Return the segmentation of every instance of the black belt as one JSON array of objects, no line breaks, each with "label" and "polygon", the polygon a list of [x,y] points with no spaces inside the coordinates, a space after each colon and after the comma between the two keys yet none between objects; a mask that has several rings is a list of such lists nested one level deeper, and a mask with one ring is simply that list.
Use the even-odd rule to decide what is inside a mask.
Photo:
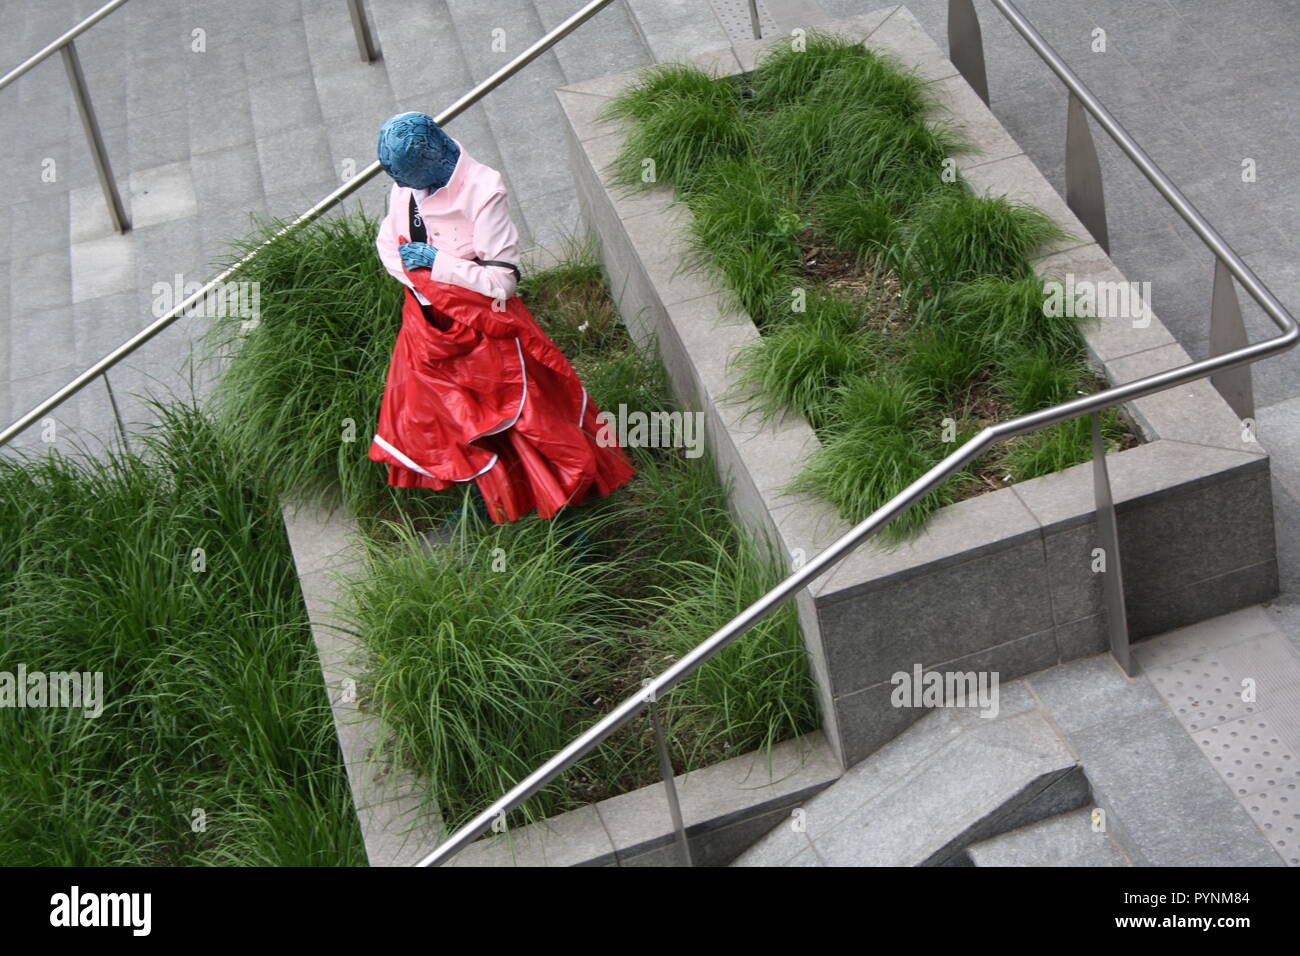
[{"label": "black belt", "polygon": [[480,265],[487,265],[504,267],[510,269],[518,282],[521,278],[521,272],[516,265],[509,262],[497,260],[483,260],[478,257],[474,257],[473,261]]}]

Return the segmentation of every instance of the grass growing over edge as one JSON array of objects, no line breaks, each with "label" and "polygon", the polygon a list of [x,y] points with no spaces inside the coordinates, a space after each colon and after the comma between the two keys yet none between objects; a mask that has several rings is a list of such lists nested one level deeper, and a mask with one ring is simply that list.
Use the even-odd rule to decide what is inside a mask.
[{"label": "grass growing over edge", "polygon": [[[6,865],[365,865],[365,856],[316,656],[280,516],[255,477],[240,471],[209,420],[194,406],[156,404],[159,423],[137,455],[115,452],[99,459],[0,457],[0,634],[0,670],[103,672],[106,706],[101,716],[87,719],[79,710],[0,708],[0,858]],[[205,813],[205,830],[192,829],[196,809]],[[201,570],[194,570],[195,548],[203,549]]]}]

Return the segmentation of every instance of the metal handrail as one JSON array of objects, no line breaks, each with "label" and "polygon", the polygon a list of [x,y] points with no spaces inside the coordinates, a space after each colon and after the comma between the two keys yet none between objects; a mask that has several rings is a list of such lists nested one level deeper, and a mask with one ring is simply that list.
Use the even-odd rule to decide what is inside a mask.
[{"label": "metal handrail", "polygon": [[[998,442],[1103,410],[1286,351],[1300,341],[1300,327],[1279,301],[1029,23],[1008,0],[991,0],[1145,175],[1279,327],[1279,336],[987,427],[931,469],[659,675],[645,683],[640,693],[626,700],[420,860],[416,866],[431,866],[453,856],[554,779],[735,640],[847,556],[849,552]],[[1098,432],[1094,418],[1094,448]]]},{"label": "metal handrail", "polygon": [[[90,146],[91,155],[114,229],[121,235],[130,229],[130,223],[116,183],[97,118],[91,100],[75,43],[76,38],[118,8],[128,0],[112,0],[2,77],[0,83],[2,89],[56,52],[61,55],[84,131]],[[348,10],[362,61],[372,63],[379,55],[365,13],[363,0],[348,0]]]},{"label": "metal handrail", "polygon": [[[97,362],[0,432],[0,446],[4,445],[37,420],[169,327],[187,311],[254,259],[266,247],[298,227],[310,223],[356,191],[382,170],[377,158],[366,168],[221,272],[193,294]],[[439,125],[445,125],[615,0],[593,0],[532,44],[517,57],[466,93],[434,118]]]},{"label": "metal handrail", "polygon": [[58,51],[88,29],[118,8],[125,4],[128,0],[112,0],[73,27],[15,68],[0,78],[0,90],[8,85],[44,60]]},{"label": "metal handrail", "polygon": [[113,174],[108,154],[91,100],[75,43],[76,38],[115,10],[125,4],[128,0],[113,0],[66,32],[0,79],[0,90],[58,51],[61,56],[85,134],[89,143],[92,159],[114,230],[120,234],[130,229],[130,223]]}]

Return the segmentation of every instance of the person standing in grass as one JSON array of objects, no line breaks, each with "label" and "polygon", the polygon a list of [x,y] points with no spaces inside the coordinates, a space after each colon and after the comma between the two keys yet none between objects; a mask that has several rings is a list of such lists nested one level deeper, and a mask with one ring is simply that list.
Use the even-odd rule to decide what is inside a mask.
[{"label": "person standing in grass", "polygon": [[514,521],[535,510],[541,518],[553,518],[562,507],[612,492],[636,473],[621,447],[597,443],[599,410],[566,357],[545,334],[514,291],[519,278],[517,236],[501,174],[474,159],[427,114],[407,111],[388,119],[379,133],[378,159],[394,183],[375,244],[386,270],[406,286],[401,326],[390,363],[377,429],[368,456],[387,465],[390,486],[444,489],[474,481],[494,522]]}]

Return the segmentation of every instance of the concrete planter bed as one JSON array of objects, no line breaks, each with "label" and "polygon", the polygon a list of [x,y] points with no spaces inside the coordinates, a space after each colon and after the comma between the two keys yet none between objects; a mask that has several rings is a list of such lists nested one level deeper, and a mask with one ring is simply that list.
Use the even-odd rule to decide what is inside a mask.
[{"label": "concrete planter bed", "polygon": [[[337,615],[338,582],[359,575],[363,565],[356,522],[340,509],[331,511],[313,502],[292,502],[282,510],[329,697],[338,738],[370,866],[412,866],[437,845],[444,835],[440,818],[425,808],[420,779],[376,754],[382,733],[378,716],[359,707],[355,686],[366,670],[364,648]],[[770,757],[762,752],[741,755],[675,778],[696,865],[725,865],[790,815],[789,811],[831,784],[841,773],[840,763],[821,732],[775,744]],[[662,784],[648,786],[472,844],[450,863],[462,866],[637,866],[676,865],[678,857]]]},{"label": "concrete planter bed", "polygon": [[[891,706],[892,674],[914,669],[995,671],[1006,680],[1107,649],[1100,576],[1091,567],[1096,538],[1091,465],[1085,464],[952,504],[936,513],[919,539],[888,551],[869,541],[798,597],[800,617],[822,700],[826,739],[846,766],[880,748],[926,711]],[[621,148],[627,130],[596,122],[601,106],[637,77],[634,71],[558,90],[568,120],[582,215],[598,238],[622,315],[638,343],[657,341],[682,405],[703,410],[716,461],[733,486],[732,506],[742,521],[778,542],[792,565],[819,552],[850,527],[831,506],[810,496],[781,493],[819,444],[809,425],[793,413],[764,427],[726,396],[737,394],[733,356],[759,334],[749,316],[728,310],[715,279],[684,273],[686,213],[666,186],[630,195],[612,186],[606,170]],[[1268,599],[1278,590],[1267,457],[1212,386],[1202,382],[1131,403],[1123,409],[1146,443],[1107,457],[1119,519],[1130,630],[1135,637],[1150,635]],[[830,26],[827,31],[852,35],[917,70],[978,151],[957,156],[957,167],[974,190],[1031,204],[1053,216],[1074,239],[1043,249],[1033,263],[1041,276],[1092,282],[1127,282],[1062,200],[905,8],[894,8]],[[1117,316],[1083,324],[1091,364],[1112,384],[1127,381],[1191,361],[1157,317],[1144,324]],[[766,41],[688,61],[722,76],[748,72]]]},{"label": "concrete planter bed", "polygon": [[[379,530],[353,516],[377,514],[366,503],[330,507],[305,491],[283,499],[283,510],[369,861],[372,865],[413,864],[439,843],[446,827],[483,807],[595,717],[585,702],[624,696],[622,679],[599,685],[583,678],[596,661],[572,654],[572,644],[590,647],[616,676],[626,664],[618,641],[634,633],[665,641],[663,652],[673,657],[674,636],[691,643],[702,619],[717,627],[730,614],[716,602],[747,603],[773,580],[770,562],[747,548],[709,467],[666,451],[634,455],[646,476],[637,496],[653,490],[657,506],[644,502],[604,513],[608,523],[592,530],[595,546],[636,541],[643,561],[609,559],[571,576],[567,558],[537,573],[497,576],[473,541],[449,553],[438,545],[413,575],[402,541],[366,537]],[[680,688],[674,702],[699,708],[678,726],[676,710],[663,715],[685,755],[678,783],[698,862],[726,863],[774,825],[780,816],[838,776],[840,765],[819,731],[799,633],[791,613],[741,660],[719,661],[709,688]],[[460,865],[525,864],[645,865],[677,859],[661,784],[633,759],[656,765],[654,750],[643,746],[644,724],[581,772],[589,783],[533,810],[549,819],[482,840],[455,861]],[[666,397],[662,373],[642,365],[629,340],[604,297],[576,316],[550,313],[565,293],[584,303],[594,280],[585,264],[578,285],[555,291],[535,260],[525,268],[540,283],[533,304],[567,345],[602,403],[610,383],[584,359],[633,374],[638,384],[627,393],[657,409]],[[440,734],[444,752],[471,754],[452,730],[429,727],[400,706],[402,694],[422,715],[434,702],[475,734],[474,766],[509,770],[486,783],[394,744],[400,732]],[[671,594],[686,616],[631,622],[609,590],[634,601],[633,579]],[[528,681],[562,688],[564,710],[552,709],[552,698],[529,698],[523,680],[505,684],[535,658],[515,650],[524,628],[546,646],[541,654],[557,662],[555,672],[526,671]],[[645,521],[662,521],[674,512],[695,516],[700,526],[653,547],[639,541]],[[493,541],[514,556],[547,546],[536,520],[512,525]],[[476,634],[476,650],[439,655],[429,630],[435,620],[437,633]],[[566,722],[561,733],[540,743],[524,734],[528,720],[549,730],[556,713]],[[480,708],[468,688],[476,682],[496,688],[502,709]],[[561,322],[596,324],[582,344],[563,337]],[[439,675],[444,684],[404,683],[414,673]],[[548,605],[550,582],[557,581],[568,597]],[[593,599],[610,615],[598,625],[590,619]],[[386,692],[372,692],[396,671],[401,672]],[[688,570],[670,569],[662,558],[680,558]],[[714,567],[695,586],[694,567]],[[725,716],[715,712],[719,695],[729,702]],[[428,518],[413,502],[407,518]],[[781,741],[769,755],[763,739]],[[725,599],[729,583],[743,590]],[[359,612],[377,608],[378,621]],[[499,627],[491,618],[501,601]],[[427,581],[451,582],[420,590]]]}]

